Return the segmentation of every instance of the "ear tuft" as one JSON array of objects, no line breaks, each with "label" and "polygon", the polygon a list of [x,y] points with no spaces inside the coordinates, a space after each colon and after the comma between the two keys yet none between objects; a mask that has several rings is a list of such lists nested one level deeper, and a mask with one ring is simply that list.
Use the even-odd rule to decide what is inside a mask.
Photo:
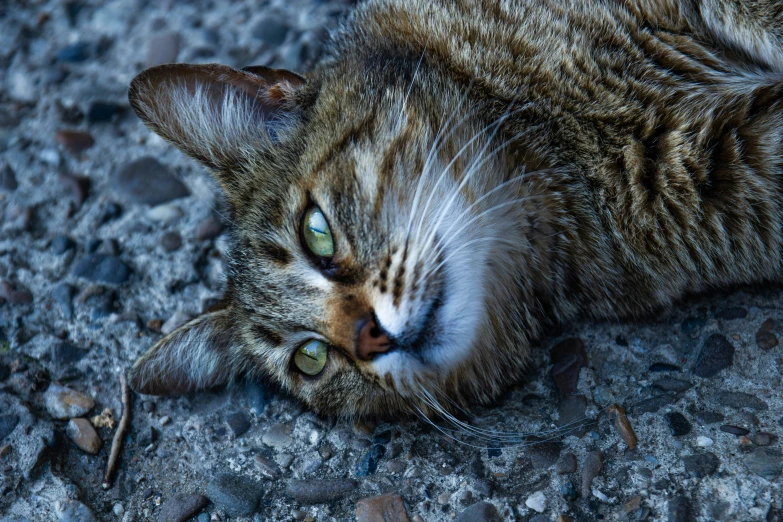
[{"label": "ear tuft", "polygon": [[153,395],[179,395],[228,383],[235,378],[241,366],[237,339],[230,325],[229,308],[213,312],[206,313],[183,325],[163,338],[144,354],[134,365],[129,373],[129,385],[139,393]]},{"label": "ear tuft", "polygon": [[195,65],[187,64],[165,64],[147,69],[134,78],[129,88],[129,100],[137,115],[154,131],[189,155],[216,172],[223,185],[227,180],[219,175],[241,168],[253,159],[245,157],[246,151],[256,151],[269,147],[280,135],[283,128],[297,118],[296,92],[306,83],[303,78],[289,71],[254,66],[241,70],[218,64]]}]

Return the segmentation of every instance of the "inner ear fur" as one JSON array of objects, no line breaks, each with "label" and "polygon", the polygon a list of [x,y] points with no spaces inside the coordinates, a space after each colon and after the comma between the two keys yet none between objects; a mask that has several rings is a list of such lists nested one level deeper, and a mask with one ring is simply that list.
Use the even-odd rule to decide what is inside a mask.
[{"label": "inner ear fur", "polygon": [[239,341],[232,326],[231,309],[225,308],[205,313],[181,326],[161,339],[136,362],[129,373],[129,384],[138,393],[153,395],[179,395],[229,383],[242,372],[242,360]]},{"label": "inner ear fur", "polygon": [[289,71],[254,65],[241,70],[218,64],[166,64],[147,69],[133,79],[129,91],[130,105],[147,126],[184,152],[202,163],[215,173],[224,189],[231,189],[232,182],[230,174],[247,166],[252,160],[247,154],[268,147],[284,133],[287,126],[297,119],[296,93],[306,83],[303,77]]}]

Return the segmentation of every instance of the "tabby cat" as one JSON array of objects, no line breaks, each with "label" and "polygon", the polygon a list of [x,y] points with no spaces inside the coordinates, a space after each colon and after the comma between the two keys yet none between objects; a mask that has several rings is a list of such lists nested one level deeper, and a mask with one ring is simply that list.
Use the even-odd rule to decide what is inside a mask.
[{"label": "tabby cat", "polygon": [[320,64],[306,76],[260,66],[239,70],[221,65],[166,64],[146,70],[132,81],[129,97],[134,110],[151,129],[210,169],[225,194],[231,222],[227,291],[221,304],[163,338],[134,365],[129,376],[134,389],[145,394],[179,394],[223,384],[241,375],[276,381],[319,413],[349,416],[428,415],[489,401],[522,375],[532,345],[548,325],[584,318],[634,318],[665,307],[684,295],[718,287],[781,279],[783,140],[783,4],[774,0],[370,0],[360,5],[337,32]]}]

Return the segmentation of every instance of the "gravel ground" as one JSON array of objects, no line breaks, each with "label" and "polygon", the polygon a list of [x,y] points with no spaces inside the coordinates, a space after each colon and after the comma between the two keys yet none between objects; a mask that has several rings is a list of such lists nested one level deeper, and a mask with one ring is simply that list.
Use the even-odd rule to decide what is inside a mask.
[{"label": "gravel ground", "polygon": [[[224,284],[219,196],[204,171],[150,133],[129,110],[125,91],[131,78],[146,66],[171,61],[220,62],[236,66],[264,63],[304,71],[318,56],[329,30],[350,7],[350,1],[291,0],[287,1],[11,0],[0,4],[0,462],[0,521],[211,521],[226,520],[495,521],[641,520],[658,521],[783,521],[783,409],[782,290],[776,287],[697,297],[643,323],[573,325],[568,331],[554,332],[535,351],[529,378],[491,407],[480,409],[468,421],[480,431],[471,436],[413,420],[354,425],[318,417],[264,383],[241,383],[229,389],[176,399],[135,396],[116,478],[108,491],[100,487],[117,421],[122,414],[119,376],[164,332],[213,304]],[[607,413],[615,402],[623,406],[638,441]]]}]

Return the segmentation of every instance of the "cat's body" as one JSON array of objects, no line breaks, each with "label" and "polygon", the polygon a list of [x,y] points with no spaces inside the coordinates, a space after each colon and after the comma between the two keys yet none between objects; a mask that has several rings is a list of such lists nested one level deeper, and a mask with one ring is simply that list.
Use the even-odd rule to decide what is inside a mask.
[{"label": "cat's body", "polygon": [[[351,415],[438,411],[490,399],[520,376],[531,347],[546,325],[585,316],[608,318],[636,317],[666,306],[686,294],[731,285],[780,279],[783,236],[783,8],[772,2],[602,1],[378,0],[363,4],[336,36],[332,51],[305,80],[290,73],[255,67],[246,73],[220,66],[165,66],[142,73],[130,89],[133,107],[152,128],[212,169],[225,191],[234,224],[229,286],[223,308],[205,315],[165,338],[131,370],[135,388],[150,393],[182,392],[217,384],[243,372],[274,379],[321,412]],[[316,355],[318,373],[303,370],[296,353],[313,339],[326,346]],[[322,256],[305,233],[320,232],[325,217],[332,249]]]}]

